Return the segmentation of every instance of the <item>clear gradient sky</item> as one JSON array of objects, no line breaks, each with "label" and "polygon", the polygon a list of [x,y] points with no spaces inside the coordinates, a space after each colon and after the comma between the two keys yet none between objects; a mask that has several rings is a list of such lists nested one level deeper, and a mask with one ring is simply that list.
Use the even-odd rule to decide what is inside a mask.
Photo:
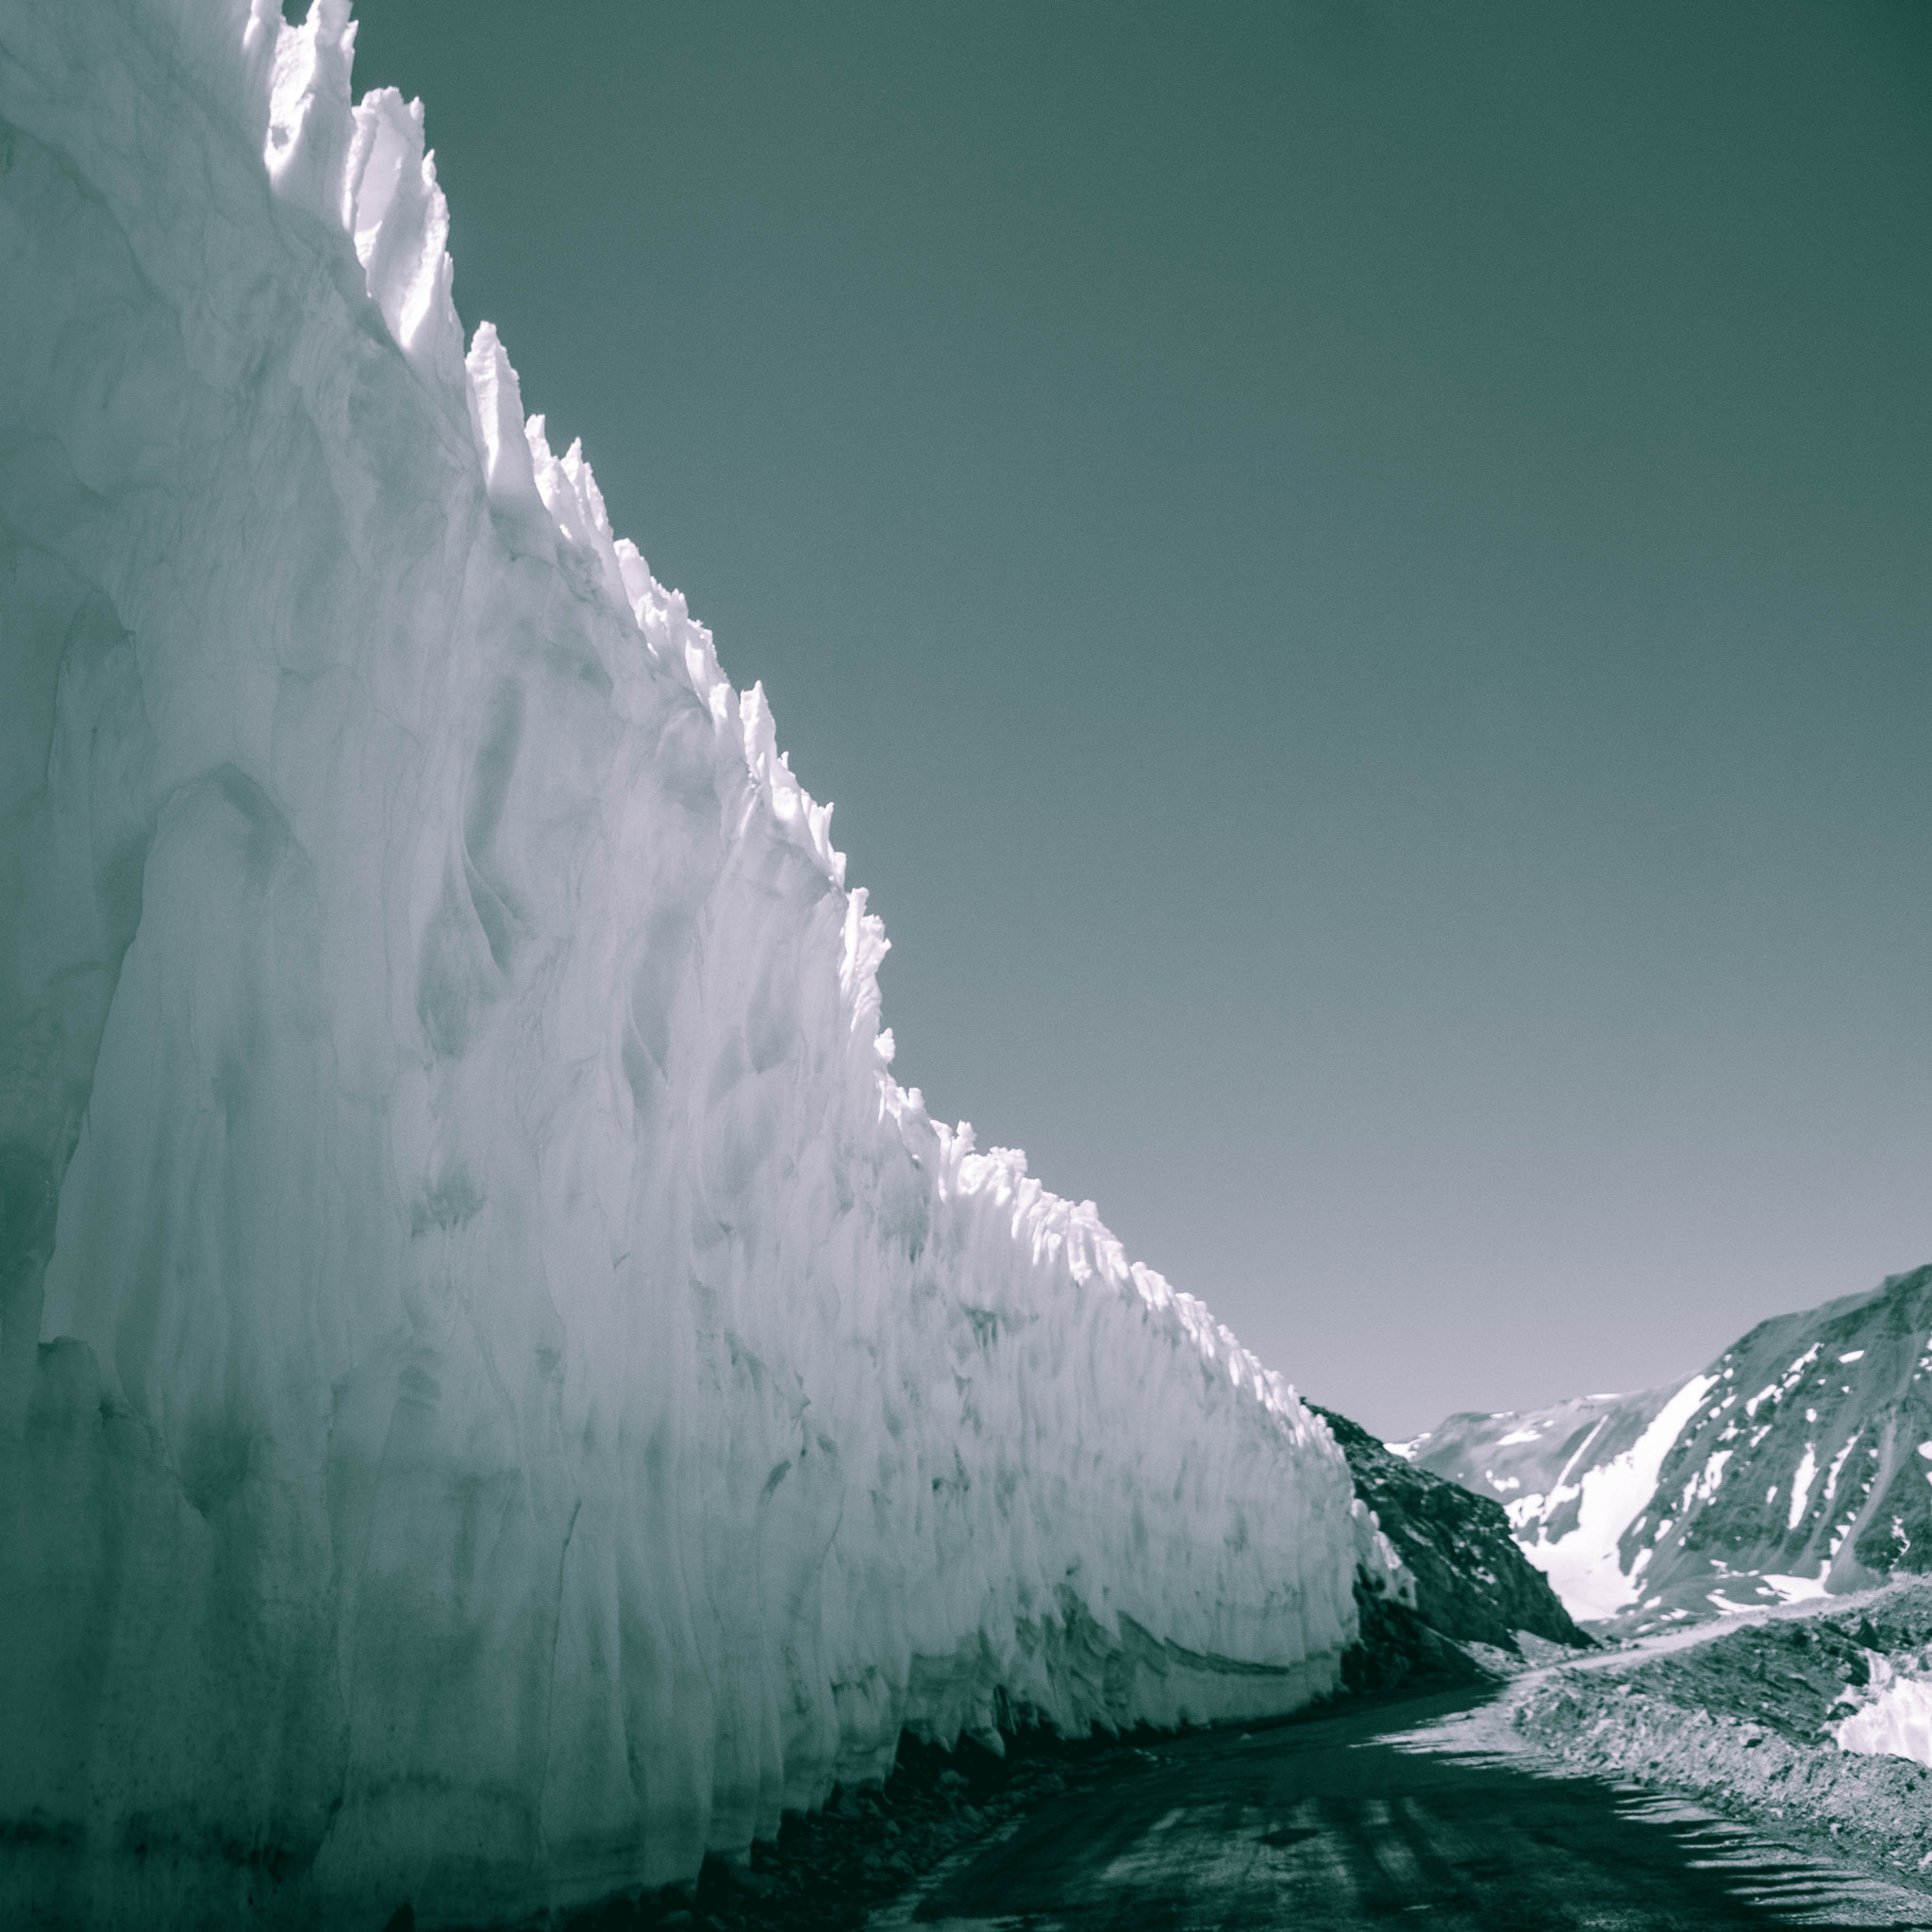
[{"label": "clear gradient sky", "polygon": [[1399,1436],[1459,1408],[1497,1409],[1681,1377],[1750,1324],[1932,1257],[1932,8],[1876,0],[1619,0],[1615,6],[1347,0],[1243,6],[658,4],[656,0],[361,0],[357,82],[425,97],[466,326],[493,320],[557,449],[581,434],[616,524],[711,626],[735,683],[765,682],[786,746],[895,942],[882,979],[902,1078],[1077,1199],[1311,1395]]}]

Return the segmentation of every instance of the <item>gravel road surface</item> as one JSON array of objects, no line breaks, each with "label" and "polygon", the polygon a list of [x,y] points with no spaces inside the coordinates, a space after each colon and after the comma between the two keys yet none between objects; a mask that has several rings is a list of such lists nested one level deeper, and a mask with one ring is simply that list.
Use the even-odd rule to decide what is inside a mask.
[{"label": "gravel road surface", "polygon": [[950,1932],[1244,1932],[1272,1925],[1326,1932],[1394,1923],[1463,1932],[1553,1932],[1571,1927],[1614,1932],[1779,1925],[1932,1927],[1932,1898],[1766,1837],[1689,1804],[1589,1776],[1541,1776],[1519,1758],[1431,1745],[1428,1725],[1483,1701],[1484,1692],[1456,1691],[1433,1698],[1365,1703],[1238,1737],[1222,1732],[1166,1741],[1100,1785],[1071,1789],[959,1853],[869,1921],[872,1928],[936,1926]]}]

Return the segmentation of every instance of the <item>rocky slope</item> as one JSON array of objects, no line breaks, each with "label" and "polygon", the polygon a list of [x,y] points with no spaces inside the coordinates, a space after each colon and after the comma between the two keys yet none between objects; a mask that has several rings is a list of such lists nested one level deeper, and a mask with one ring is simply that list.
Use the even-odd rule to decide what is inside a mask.
[{"label": "rocky slope", "polygon": [[1848,1857],[1891,1876],[1918,1880],[1932,1868],[1932,1771],[1893,1748],[1874,1748],[1848,1735],[1848,1716],[1874,1713],[1895,1669],[1924,1673],[1932,1634],[1932,1588],[1916,1579],[1832,1608],[1817,1602],[1786,1608],[1681,1649],[1642,1649],[1594,1667],[1537,1674],[1513,1689],[1494,1712],[1517,1740],[1576,1770],[1668,1790],[1748,1821],[1780,1838]]},{"label": "rocky slope", "polygon": [[1896,1573],[1932,1570],[1932,1266],[1890,1277],[1876,1290],[1763,1322],[1688,1381],[1626,1396],[1590,1396],[1519,1414],[1457,1415],[1401,1450],[1413,1464],[1502,1503],[1519,1542],[1577,1619],[1637,1633],[1741,1608],[1868,1589]]},{"label": "rocky slope", "polygon": [[1435,1631],[1462,1642],[1475,1641],[1515,1651],[1522,1631],[1564,1645],[1588,1646],[1591,1641],[1577,1628],[1546,1580],[1512,1541],[1508,1518],[1498,1503],[1407,1462],[1343,1415],[1308,1404],[1328,1424],[1348,1462],[1358,1499],[1374,1510],[1383,1530],[1415,1578],[1416,1612]]}]

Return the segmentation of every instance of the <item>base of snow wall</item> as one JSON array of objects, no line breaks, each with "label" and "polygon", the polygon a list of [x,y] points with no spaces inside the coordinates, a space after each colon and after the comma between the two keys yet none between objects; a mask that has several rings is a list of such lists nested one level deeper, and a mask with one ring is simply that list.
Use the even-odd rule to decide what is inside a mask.
[{"label": "base of snow wall", "polygon": [[[344,1686],[335,1579],[324,1573],[305,1591],[290,1544],[326,1544],[328,1497],[305,1499],[278,1474],[263,1441],[192,1499],[148,1427],[103,1392],[93,1352],[71,1340],[43,1347],[25,1430],[0,1442],[0,1924],[22,1928],[375,1927],[408,1903],[420,1926],[506,1924],[693,1876],[699,1846],[741,1856],[693,1819],[647,1846],[629,1832],[609,1842],[573,1839],[537,1762],[509,1763],[503,1748],[544,1721],[541,1658],[471,1631],[465,1659],[408,1654],[407,1614],[386,1686]],[[845,1782],[887,1775],[900,1731],[951,1745],[965,1728],[997,1750],[991,1712],[1065,1730],[1171,1728],[1285,1716],[1340,1688],[1339,1652],[1276,1669],[1188,1652],[1124,1618],[1111,1638],[1069,1591],[1058,1616],[1021,1625],[1005,1671],[979,1641],[951,1657],[915,1657],[898,1687],[871,1673],[834,1690],[843,1724]],[[351,1708],[405,1729],[443,1726],[498,1762],[466,1778],[359,1775]],[[412,1665],[441,1683],[431,1701],[405,1680]],[[554,1652],[555,1616],[548,1630],[525,1633]],[[760,1836],[776,1826],[766,1793]],[[1026,1700],[1048,1691],[1057,1711]]]},{"label": "base of snow wall", "polygon": [[760,693],[732,691],[683,602],[612,545],[590,474],[523,432],[507,361],[462,358],[422,126],[394,98],[351,119],[341,8],[319,8],[306,71],[273,6],[225,0],[0,0],[0,1923],[158,1927],[383,1919],[407,1900],[423,1924],[495,1921],[683,1878],[890,1762],[899,1736],[988,1735],[1005,1707],[1062,1729],[1277,1715],[1333,1687],[1354,1624],[1352,1487],[1333,1441],[1200,1309],[1125,1260],[1092,1211],[1045,1195],[1016,1156],[974,1155],[889,1079],[873,973],[884,942],[774,745]]}]

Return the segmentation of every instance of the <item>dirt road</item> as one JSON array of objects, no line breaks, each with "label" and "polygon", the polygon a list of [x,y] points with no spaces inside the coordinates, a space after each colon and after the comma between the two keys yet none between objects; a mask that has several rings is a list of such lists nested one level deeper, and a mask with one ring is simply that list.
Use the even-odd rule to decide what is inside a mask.
[{"label": "dirt road", "polygon": [[874,1928],[935,1924],[956,1932],[1215,1932],[1276,1926],[1332,1932],[1395,1922],[1456,1932],[1551,1932],[1572,1927],[1621,1932],[1740,1926],[1932,1926],[1932,1898],[1825,1862],[1685,1805],[1589,1778],[1536,1776],[1518,1760],[1400,1746],[1389,1739],[1477,1701],[1466,1692],[1433,1699],[1361,1706],[1237,1738],[1222,1733],[1163,1742],[1124,1774],[1067,1793],[955,1858],[870,1923]]}]

